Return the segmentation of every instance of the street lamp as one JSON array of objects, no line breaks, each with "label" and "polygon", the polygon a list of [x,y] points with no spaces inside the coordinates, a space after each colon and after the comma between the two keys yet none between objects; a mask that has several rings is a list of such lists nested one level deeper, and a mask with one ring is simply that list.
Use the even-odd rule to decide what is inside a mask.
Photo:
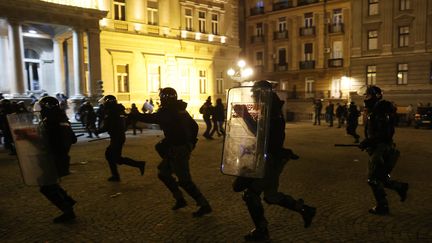
[{"label": "street lamp", "polygon": [[230,76],[230,78],[240,83],[246,80],[253,75],[253,69],[249,67],[247,67],[246,62],[243,60],[239,60],[237,64],[237,69],[231,68],[227,71],[228,76]]}]

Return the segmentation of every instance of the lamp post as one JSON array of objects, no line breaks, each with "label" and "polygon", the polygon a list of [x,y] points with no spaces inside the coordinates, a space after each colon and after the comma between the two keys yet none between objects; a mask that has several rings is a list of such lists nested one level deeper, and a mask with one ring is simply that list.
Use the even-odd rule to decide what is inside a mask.
[{"label": "lamp post", "polygon": [[253,75],[253,69],[249,67],[246,66],[246,62],[243,60],[239,60],[237,64],[237,65],[236,69],[232,68],[230,68],[227,72],[228,76],[230,76],[230,78],[238,82],[240,86],[242,82],[246,80]]}]

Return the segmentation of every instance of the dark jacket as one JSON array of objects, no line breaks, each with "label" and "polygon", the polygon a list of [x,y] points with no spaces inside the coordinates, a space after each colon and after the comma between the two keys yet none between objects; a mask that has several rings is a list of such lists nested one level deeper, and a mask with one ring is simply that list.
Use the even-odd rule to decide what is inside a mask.
[{"label": "dark jacket", "polygon": [[396,115],[396,110],[392,103],[384,100],[379,100],[374,106],[368,113],[368,118],[365,127],[365,136],[368,141],[371,145],[384,142],[384,143],[388,143],[393,141],[393,137],[395,130],[394,125],[395,127]]},{"label": "dark jacket", "polygon": [[125,137],[126,125],[126,117],[125,108],[122,104],[118,104],[114,103],[115,104],[108,104],[104,105],[104,111],[103,115],[104,117],[102,127],[100,132],[102,132],[107,131],[111,138],[119,137],[121,138]]}]

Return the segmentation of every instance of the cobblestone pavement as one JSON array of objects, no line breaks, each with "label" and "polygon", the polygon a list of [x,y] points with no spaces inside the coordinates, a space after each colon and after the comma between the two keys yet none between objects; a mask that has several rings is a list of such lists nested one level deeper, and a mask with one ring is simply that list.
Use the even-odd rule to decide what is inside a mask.
[{"label": "cobblestone pavement", "polygon": [[[233,177],[222,175],[219,168],[223,138],[217,137],[213,140],[205,140],[202,136],[191,158],[191,169],[194,180],[210,201],[214,210],[211,215],[196,219],[190,216],[196,208],[191,198],[187,198],[190,206],[175,213],[170,209],[174,202],[167,190],[157,178],[157,166],[159,159],[153,148],[155,143],[163,136],[160,131],[148,130],[136,136],[128,135],[123,155],[148,161],[145,175],[140,177],[138,169],[120,166],[122,181],[118,183],[106,182],[109,172],[103,153],[109,140],[103,140],[90,143],[84,137],[72,149],[72,174],[64,179],[61,184],[78,202],[75,208],[78,217],[75,223],[57,226],[50,221],[60,213],[38,191],[38,187],[30,187],[23,184],[16,159],[0,148],[0,242],[243,242],[242,236],[253,227],[239,193],[232,192],[231,187]],[[389,192],[391,215],[384,217],[371,215],[366,212],[373,204],[373,198],[366,181],[367,155],[356,148],[335,148],[333,143],[350,143],[353,139],[345,135],[344,130],[325,126],[313,126],[308,123],[288,123],[286,145],[294,150],[301,156],[300,160],[288,163],[282,176],[280,190],[317,207],[318,211],[312,226],[305,230],[300,215],[277,206],[265,206],[272,242],[432,242],[432,130],[417,130],[413,128],[398,128],[395,138],[402,154],[392,177],[411,183],[407,202],[401,203],[395,193]]]}]

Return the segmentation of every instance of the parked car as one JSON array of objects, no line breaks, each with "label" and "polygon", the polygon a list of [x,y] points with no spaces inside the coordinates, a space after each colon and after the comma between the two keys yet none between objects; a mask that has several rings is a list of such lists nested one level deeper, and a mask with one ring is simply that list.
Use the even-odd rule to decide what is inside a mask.
[{"label": "parked car", "polygon": [[432,128],[432,107],[418,107],[414,118],[415,120],[415,128],[425,127],[430,128]]}]

